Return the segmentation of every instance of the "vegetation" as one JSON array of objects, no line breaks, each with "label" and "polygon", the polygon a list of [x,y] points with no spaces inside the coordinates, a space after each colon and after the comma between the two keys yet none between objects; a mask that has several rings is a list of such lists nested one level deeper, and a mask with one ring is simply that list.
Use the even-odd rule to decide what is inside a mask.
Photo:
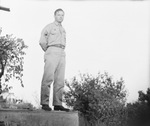
[{"label": "vegetation", "polygon": [[128,118],[128,125],[131,126],[149,126],[150,124],[150,118],[149,120],[150,116],[150,88],[148,88],[146,93],[145,93],[141,91],[137,92],[139,93],[139,97],[138,100],[134,103],[129,103],[127,104]]},{"label": "vegetation", "polygon": [[21,109],[34,110],[35,108],[32,104],[21,99],[11,98],[3,98],[1,95],[0,98],[0,110],[1,108],[5,109],[9,109],[7,108],[12,109]]},{"label": "vegetation", "polygon": [[67,87],[68,85],[69,91],[65,93],[65,97],[66,103],[69,107],[73,107],[73,110],[77,110],[81,112],[85,117],[91,125],[95,126],[97,124],[103,124],[107,126],[123,126],[126,124],[126,120],[127,114],[125,109],[126,95],[126,91],[124,88],[124,82],[122,78],[118,81],[113,81],[113,78],[106,73],[102,74],[99,73],[96,77],[91,76],[93,75],[85,74],[80,74],[78,80],[77,77],[74,77],[70,84],[67,80],[66,83]]},{"label": "vegetation", "polygon": [[85,117],[88,122],[90,126],[100,126],[98,125],[107,126],[149,126],[150,124],[150,119],[149,121],[150,113],[150,88],[148,88],[146,94],[141,91],[137,92],[139,93],[139,97],[137,101],[133,103],[126,103],[126,98],[127,92],[125,89],[124,82],[122,78],[121,77],[119,81],[114,81],[113,78],[106,73],[102,74],[99,73],[96,77],[91,76],[93,75],[85,74],[81,74],[77,77],[73,77],[73,78],[70,82],[66,80],[66,84],[69,90],[65,93],[65,99],[67,106],[71,107],[74,110],[80,111]]},{"label": "vegetation", "polygon": [[[10,88],[8,84],[5,84],[13,77],[20,81],[21,85],[22,87],[23,85],[22,79],[23,73],[23,63],[24,57],[22,57],[26,54],[24,50],[24,49],[28,47],[24,42],[22,39],[14,37],[11,35],[7,35],[5,36],[0,36],[0,94],[5,91],[8,91],[11,87]],[[2,83],[2,76],[4,79],[4,83]],[[1,30],[0,32],[1,34]],[[3,89],[2,87],[3,85]]]}]

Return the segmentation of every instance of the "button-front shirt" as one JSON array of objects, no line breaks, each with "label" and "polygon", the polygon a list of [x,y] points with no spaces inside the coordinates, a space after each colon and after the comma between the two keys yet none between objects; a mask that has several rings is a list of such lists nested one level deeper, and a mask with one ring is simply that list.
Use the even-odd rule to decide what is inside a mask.
[{"label": "button-front shirt", "polygon": [[66,44],[66,34],[65,30],[62,26],[62,25],[56,22],[52,22],[54,23],[51,23],[44,27],[44,28],[41,33],[40,41],[39,42],[43,50],[46,51],[47,47],[51,45],[60,44],[65,46]]}]

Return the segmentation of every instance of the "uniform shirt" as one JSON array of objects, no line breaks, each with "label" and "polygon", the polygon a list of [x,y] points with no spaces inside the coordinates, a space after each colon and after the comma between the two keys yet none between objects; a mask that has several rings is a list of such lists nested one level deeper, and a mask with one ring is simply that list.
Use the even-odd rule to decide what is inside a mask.
[{"label": "uniform shirt", "polygon": [[44,27],[44,28],[41,33],[40,42],[39,40],[40,45],[44,51],[46,51],[48,47],[48,46],[58,44],[64,45],[65,47],[66,43],[66,34],[65,30],[62,26],[62,25],[56,22],[52,22],[54,23],[51,23]]}]

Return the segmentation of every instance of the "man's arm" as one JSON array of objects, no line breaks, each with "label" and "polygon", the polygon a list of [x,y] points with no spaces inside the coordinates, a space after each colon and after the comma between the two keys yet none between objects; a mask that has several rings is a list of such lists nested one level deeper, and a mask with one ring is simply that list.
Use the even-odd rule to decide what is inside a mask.
[{"label": "man's arm", "polygon": [[48,50],[47,49],[48,37],[49,32],[48,34],[49,29],[49,25],[48,25],[42,30],[40,39],[39,43],[41,47],[43,50],[44,51]]}]

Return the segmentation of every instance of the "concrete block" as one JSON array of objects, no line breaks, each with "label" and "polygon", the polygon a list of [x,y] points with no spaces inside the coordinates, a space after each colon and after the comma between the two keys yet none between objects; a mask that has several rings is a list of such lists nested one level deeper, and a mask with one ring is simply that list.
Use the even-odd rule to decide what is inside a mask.
[{"label": "concrete block", "polygon": [[5,109],[7,110],[0,110],[0,126],[86,126],[85,121],[83,117],[80,113],[81,112],[70,112],[54,111],[46,112],[48,111],[38,110],[31,111],[29,110],[11,110]]}]

